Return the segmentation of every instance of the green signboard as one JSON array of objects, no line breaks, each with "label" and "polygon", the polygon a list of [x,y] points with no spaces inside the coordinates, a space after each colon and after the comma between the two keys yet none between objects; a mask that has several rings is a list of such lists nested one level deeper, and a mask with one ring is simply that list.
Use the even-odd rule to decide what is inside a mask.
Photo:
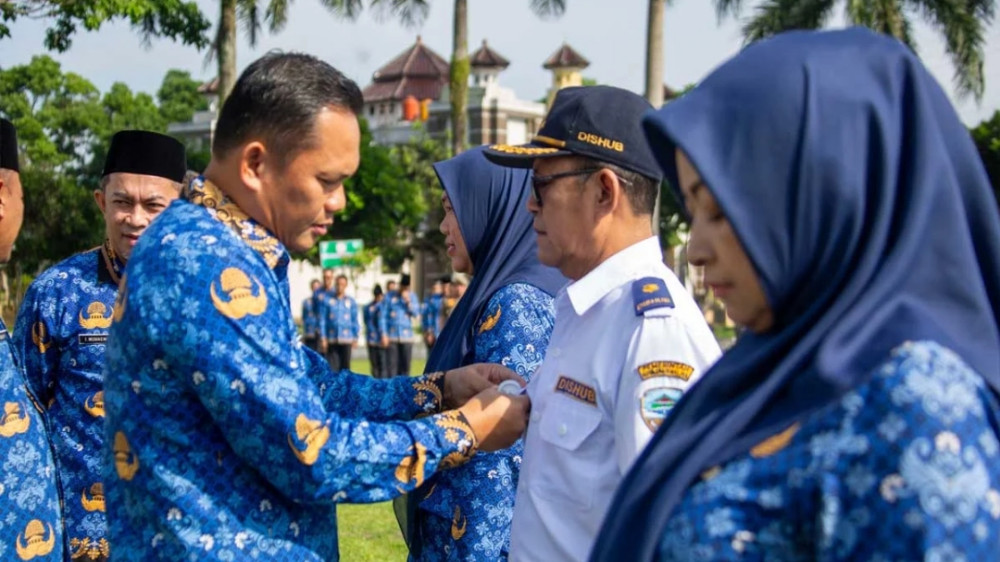
[{"label": "green signboard", "polygon": [[359,239],[350,239],[348,240],[329,240],[320,242],[320,261],[323,268],[339,266],[344,264],[347,260],[355,256],[364,249],[363,240]]}]

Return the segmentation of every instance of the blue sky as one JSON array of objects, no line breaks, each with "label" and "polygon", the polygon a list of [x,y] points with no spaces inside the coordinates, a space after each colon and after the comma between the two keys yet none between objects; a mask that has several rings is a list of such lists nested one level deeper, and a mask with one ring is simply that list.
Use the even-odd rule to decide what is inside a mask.
[{"label": "blue sky", "polygon": [[[540,67],[543,60],[565,40],[593,63],[584,75],[642,93],[647,4],[645,0],[568,0],[568,12],[559,20],[541,21],[529,11],[529,0],[469,1],[470,50],[476,48],[484,38],[512,64],[501,76],[502,85],[514,88],[522,99],[538,99],[548,88],[552,76]],[[270,49],[303,51],[323,58],[365,86],[376,68],[410,46],[419,32],[430,47],[447,59],[451,45],[452,1],[433,1],[429,18],[420,29],[407,29],[394,22],[380,22],[369,13],[352,23],[338,20],[313,0],[296,0],[291,7],[288,25],[277,35],[265,35],[253,49],[242,39],[238,49],[239,69]],[[78,34],[69,53],[52,55],[68,70],[82,74],[104,91],[115,81],[123,81],[134,90],[155,92],[168,68],[189,70],[195,77],[206,79],[214,75],[214,63],[205,65],[205,53],[165,40],[156,40],[147,48],[125,23],[105,25],[99,32]],[[709,0],[676,0],[665,14],[665,82],[677,88],[700,79],[741,47],[740,22],[729,19],[719,22]],[[956,98],[952,81],[953,71],[937,33],[918,20],[914,32],[921,57],[952,98],[963,121],[973,125],[1000,108],[1000,25],[995,23],[987,30],[986,91],[981,103]],[[29,61],[32,56],[43,52],[43,23],[23,20],[12,27],[12,39],[0,40],[0,64],[4,67]],[[217,19],[217,1],[198,0],[206,14]],[[748,2],[744,13],[750,13],[755,2]]]}]

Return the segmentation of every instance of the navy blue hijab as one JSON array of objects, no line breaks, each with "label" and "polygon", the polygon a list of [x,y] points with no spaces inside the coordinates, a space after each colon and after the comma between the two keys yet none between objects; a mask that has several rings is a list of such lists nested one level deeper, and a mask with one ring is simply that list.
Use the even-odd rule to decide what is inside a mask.
[{"label": "navy blue hijab", "polygon": [[474,269],[474,273],[468,289],[453,311],[439,336],[427,362],[425,373],[454,368],[471,362],[474,351],[473,341],[475,324],[492,295],[505,285],[520,282],[528,283],[553,296],[567,281],[556,269],[542,265],[538,260],[536,235],[532,227],[532,216],[526,209],[531,171],[498,166],[488,161],[482,154],[482,148],[476,148],[445,161],[436,163],[434,167],[443,188],[449,198]]},{"label": "navy blue hijab", "polygon": [[1000,215],[978,154],[944,93],[913,53],[897,41],[859,28],[834,32],[791,32],[752,46],[714,72],[692,92],[647,117],[643,126],[668,179],[677,187],[675,148],[683,149],[724,212],[756,270],[774,314],[775,324],[767,333],[744,335],[679,403],[623,480],[599,536],[590,560],[650,560],[655,557],[665,524],[686,490],[702,471],[740,454],[865,382],[895,347],[907,340],[933,340],[953,350],[984,378],[994,392],[1000,392]]}]

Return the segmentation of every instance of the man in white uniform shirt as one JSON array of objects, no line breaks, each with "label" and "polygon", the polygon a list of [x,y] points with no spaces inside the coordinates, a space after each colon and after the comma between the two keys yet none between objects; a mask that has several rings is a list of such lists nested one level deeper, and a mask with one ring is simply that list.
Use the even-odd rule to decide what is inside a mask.
[{"label": "man in white uniform shirt", "polygon": [[573,280],[556,298],[556,323],[546,356],[527,388],[533,404],[513,516],[510,557],[511,561],[581,561],[587,558],[615,489],[625,472],[688,386],[717,359],[721,352],[698,307],[663,261],[661,247],[650,226],[662,175],[643,135],[639,122],[651,106],[638,95],[611,86],[564,88],[558,94],[542,128],[529,144],[521,146],[493,145],[485,153],[489,160],[510,167],[533,167],[533,195],[528,204],[538,236],[539,259]]}]

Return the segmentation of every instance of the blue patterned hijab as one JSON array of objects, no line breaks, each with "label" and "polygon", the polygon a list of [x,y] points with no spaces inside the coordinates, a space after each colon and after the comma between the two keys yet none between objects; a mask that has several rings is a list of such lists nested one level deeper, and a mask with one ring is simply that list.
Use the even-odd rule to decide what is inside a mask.
[{"label": "blue patterned hijab", "polygon": [[474,274],[466,292],[452,313],[439,336],[427,362],[425,373],[448,369],[472,362],[474,326],[492,295],[505,285],[520,282],[528,283],[553,296],[567,281],[556,269],[542,265],[538,260],[536,235],[532,227],[532,216],[526,209],[531,171],[502,167],[490,162],[482,155],[482,148],[475,148],[451,159],[437,163],[433,166],[450,200],[474,268]]},{"label": "blue patterned hijab", "polygon": [[932,340],[953,350],[1000,393],[1000,215],[972,140],[939,86],[910,50],[895,40],[858,28],[833,32],[791,32],[751,46],[715,71],[688,95],[647,116],[643,125],[668,179],[677,187],[675,146],[683,150],[717,200],[755,268],[775,316],[775,326],[765,333],[745,335],[682,399],[622,481],[590,560],[651,560],[655,556],[665,524],[684,493],[702,471],[730,459],[863,384],[896,346],[908,340]]}]

